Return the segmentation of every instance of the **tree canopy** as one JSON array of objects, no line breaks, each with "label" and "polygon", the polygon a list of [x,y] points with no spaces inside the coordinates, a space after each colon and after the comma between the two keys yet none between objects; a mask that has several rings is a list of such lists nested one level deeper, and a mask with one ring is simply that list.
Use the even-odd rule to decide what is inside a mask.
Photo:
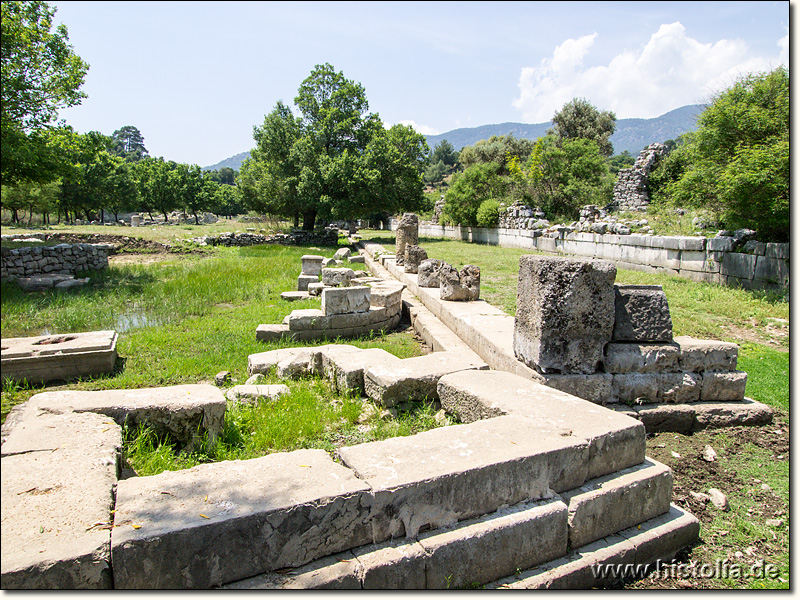
[{"label": "tree canopy", "polygon": [[424,137],[409,127],[400,125],[385,129],[378,115],[370,113],[365,91],[362,85],[346,78],[328,63],[316,66],[300,86],[295,102],[301,116],[295,117],[289,106],[279,101],[261,125],[254,128],[254,139],[257,145],[242,168],[240,179],[244,184],[243,195],[254,207],[259,206],[273,213],[288,216],[302,216],[304,229],[313,229],[318,216],[328,219],[351,219],[376,213],[416,209],[422,202],[422,169],[428,150]]},{"label": "tree canopy", "polygon": [[10,184],[32,181],[46,182],[55,179],[64,165],[58,158],[60,144],[72,131],[62,125],[59,132],[56,122],[57,110],[79,104],[86,95],[80,90],[89,66],[77,56],[68,42],[67,28],[62,24],[53,29],[53,17],[56,11],[45,2],[32,0],[28,1],[5,1],[0,4],[2,12],[2,37],[0,41],[0,130],[3,151],[0,163],[3,183]]},{"label": "tree canopy", "polygon": [[584,98],[574,98],[563,106],[561,110],[555,113],[552,120],[555,126],[547,132],[553,134],[558,141],[577,139],[587,139],[596,142],[602,155],[607,157],[613,155],[613,147],[609,139],[616,129],[616,114],[610,111],[601,111]]},{"label": "tree canopy", "polygon": [[134,162],[140,160],[149,154],[144,144],[144,138],[138,128],[134,126],[125,126],[113,132],[111,137],[112,143],[112,150],[115,155]]}]

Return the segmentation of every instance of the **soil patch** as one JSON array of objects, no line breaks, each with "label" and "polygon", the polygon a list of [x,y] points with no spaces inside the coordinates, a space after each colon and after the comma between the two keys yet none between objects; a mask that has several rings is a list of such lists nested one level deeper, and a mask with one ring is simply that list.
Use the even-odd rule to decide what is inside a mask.
[{"label": "soil patch", "polygon": [[55,240],[61,243],[100,243],[113,245],[115,252],[134,252],[138,251],[161,252],[165,252],[169,250],[168,246],[159,242],[126,236],[109,234],[85,234],[63,233],[46,234],[45,241]]},{"label": "soil patch", "polygon": [[116,254],[109,256],[109,265],[139,264],[151,264],[176,259],[181,257],[181,255],[167,252],[145,253],[138,253],[127,252],[120,254]]}]

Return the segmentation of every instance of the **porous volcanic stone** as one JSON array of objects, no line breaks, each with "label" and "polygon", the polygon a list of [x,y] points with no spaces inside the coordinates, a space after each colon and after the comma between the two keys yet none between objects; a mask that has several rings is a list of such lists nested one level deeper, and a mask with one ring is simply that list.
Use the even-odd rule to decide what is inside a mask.
[{"label": "porous volcanic stone", "polygon": [[418,278],[417,282],[420,287],[431,288],[436,288],[440,286],[439,273],[439,269],[443,263],[440,259],[428,259],[421,262],[418,268]]},{"label": "porous volcanic stone", "polygon": [[672,342],[672,323],[669,308],[666,297],[660,285],[614,285],[615,303],[615,321],[612,337],[613,341],[638,342]]},{"label": "porous volcanic stone", "polygon": [[405,249],[404,266],[405,273],[417,273],[420,263],[428,259],[427,252],[422,248],[414,244],[407,244]]},{"label": "porous volcanic stone", "polygon": [[520,257],[516,314],[513,341],[515,356],[528,366],[542,373],[585,374],[594,373],[602,360],[604,347],[611,339],[614,322],[614,283],[616,268],[612,262],[603,260],[579,260],[569,258],[526,255]]}]

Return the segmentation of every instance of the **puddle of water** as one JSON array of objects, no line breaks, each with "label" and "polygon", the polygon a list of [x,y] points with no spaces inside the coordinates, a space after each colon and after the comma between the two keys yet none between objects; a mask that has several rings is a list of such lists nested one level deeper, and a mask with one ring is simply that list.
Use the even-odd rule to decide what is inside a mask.
[{"label": "puddle of water", "polygon": [[120,333],[124,333],[133,329],[141,328],[151,326],[155,326],[159,324],[158,320],[142,312],[131,312],[119,316],[114,326],[114,330]]}]

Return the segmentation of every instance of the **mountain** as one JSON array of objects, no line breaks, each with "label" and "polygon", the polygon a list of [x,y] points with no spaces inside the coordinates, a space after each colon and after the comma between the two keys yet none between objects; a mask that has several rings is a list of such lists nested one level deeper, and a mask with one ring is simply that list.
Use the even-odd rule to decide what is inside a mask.
[{"label": "mountain", "polygon": [[[655,118],[647,119],[630,118],[617,120],[615,133],[610,138],[614,148],[614,154],[620,154],[626,150],[635,157],[643,148],[652,143],[674,139],[682,134],[696,129],[696,119],[704,109],[705,105],[689,105],[674,110]],[[425,136],[431,149],[444,139],[452,144],[457,151],[495,135],[499,136],[513,134],[515,138],[536,139],[545,135],[547,130],[552,127],[552,122],[536,124],[508,123],[456,129],[442,134]],[[229,167],[237,171],[240,170],[243,160],[249,157],[249,152],[243,152],[211,166],[203,167],[204,170],[217,170],[223,167]]]}]

